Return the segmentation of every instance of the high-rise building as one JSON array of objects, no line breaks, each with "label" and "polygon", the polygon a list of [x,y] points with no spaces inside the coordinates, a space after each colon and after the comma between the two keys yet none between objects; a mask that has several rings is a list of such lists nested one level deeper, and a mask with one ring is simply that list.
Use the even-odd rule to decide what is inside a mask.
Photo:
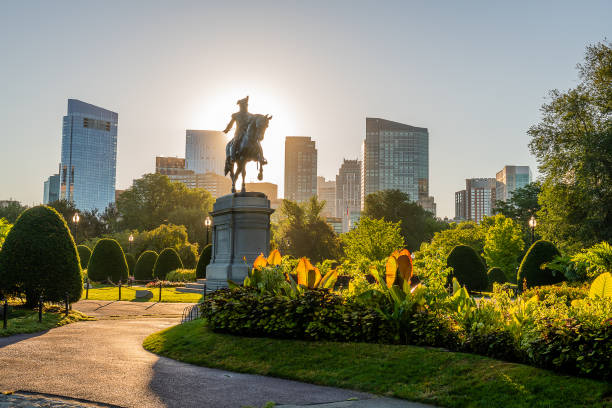
[{"label": "high-rise building", "polygon": [[325,201],[326,203],[321,213],[322,216],[327,217],[335,217],[336,191],[336,182],[333,180],[327,180],[321,176],[317,176],[317,195],[319,201]]},{"label": "high-rise building", "polygon": [[496,173],[496,179],[497,183],[496,192],[496,199],[500,201],[506,201],[511,198],[512,193],[517,189],[521,188],[530,183],[532,179],[529,166],[512,166],[506,165],[502,170]]},{"label": "high-rise building", "polygon": [[308,200],[313,196],[317,194],[317,151],[315,143],[310,137],[301,137],[287,136],[285,142],[285,183],[284,190],[285,198],[299,202],[303,202]]},{"label": "high-rise building", "polygon": [[265,194],[269,200],[276,200],[278,195],[278,187],[276,184],[268,182],[248,182],[245,186],[247,191],[257,192],[261,192]]},{"label": "high-rise building", "polygon": [[60,169],[60,199],[65,199],[73,202],[79,210],[90,210],[97,209],[102,212],[110,204],[114,203],[115,194],[118,114],[114,112],[74,99],[69,99],[67,115],[63,117],[62,146]]},{"label": "high-rise building", "polygon": [[495,206],[496,198],[496,178],[473,178],[471,179],[466,179],[466,189],[455,193],[455,215],[456,219],[464,219],[473,221],[480,223],[484,217],[493,215],[493,210]]},{"label": "high-rise building", "polygon": [[231,190],[231,182],[230,178],[212,172],[208,172],[203,174],[195,174],[195,187],[204,189],[208,191],[211,195],[215,199],[224,195],[230,194]]},{"label": "high-rise building", "polygon": [[44,183],[43,204],[48,204],[53,202],[59,200],[60,186],[60,178],[58,173],[49,177]]},{"label": "high-rise building", "polygon": [[193,170],[189,170],[185,169],[185,159],[176,157],[158,157],[156,159],[156,173],[166,175],[172,182],[180,182],[184,184],[189,188],[194,188],[196,184],[195,174]]},{"label": "high-rise building", "polygon": [[359,219],[361,212],[361,192],[362,184],[361,179],[362,163],[358,160],[350,160],[344,159],[342,164],[336,177],[336,216],[342,220],[342,231],[347,232],[350,228],[355,226],[356,221]]},{"label": "high-rise building", "polygon": [[228,139],[223,131],[203,130],[198,130],[186,129],[186,146],[185,155],[186,163],[185,168],[199,174],[210,172],[220,175],[224,175],[224,167],[226,154],[225,150]]},{"label": "high-rise building", "polygon": [[361,206],[364,207],[366,195],[382,190],[396,189],[406,193],[411,201],[423,204],[429,200],[429,165],[428,146],[429,136],[427,128],[416,127],[379,118],[366,118],[366,137],[362,146],[362,153],[363,157],[362,170]]}]

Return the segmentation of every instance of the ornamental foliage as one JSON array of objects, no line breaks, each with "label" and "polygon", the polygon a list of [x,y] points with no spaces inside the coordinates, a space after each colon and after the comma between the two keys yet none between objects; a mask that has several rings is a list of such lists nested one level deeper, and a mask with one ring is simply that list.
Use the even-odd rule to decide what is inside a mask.
[{"label": "ornamental foliage", "polygon": [[88,268],[88,276],[90,280],[97,282],[105,282],[109,280],[117,284],[120,280],[124,282],[128,279],[129,270],[123,250],[117,241],[112,239],[105,238],[98,241],[92,252]]},{"label": "ornamental foliage", "polygon": [[518,271],[517,282],[520,290],[524,285],[528,288],[536,286],[549,285],[561,282],[565,280],[565,276],[560,272],[543,265],[551,261],[560,255],[558,249],[550,241],[539,240],[533,244],[524,257]]},{"label": "ornamental foliage", "polygon": [[161,280],[165,280],[167,274],[172,271],[178,269],[183,269],[183,264],[177,252],[172,248],[165,248],[159,255],[155,263],[153,271],[153,277]]},{"label": "ornamental foliage", "polygon": [[158,255],[155,251],[147,250],[142,253],[138,259],[135,266],[134,272],[134,276],[135,280],[140,281],[153,280],[153,270],[158,257]]},{"label": "ornamental foliage", "polygon": [[213,245],[209,244],[204,247],[197,263],[196,270],[196,275],[197,279],[202,279],[206,278],[206,268],[210,262],[212,257],[212,246]]},{"label": "ornamental foliage", "polygon": [[456,278],[459,283],[470,291],[483,291],[487,289],[488,285],[488,280],[484,263],[472,247],[464,245],[458,245],[449,253],[447,260],[447,266],[453,268],[452,277]]}]

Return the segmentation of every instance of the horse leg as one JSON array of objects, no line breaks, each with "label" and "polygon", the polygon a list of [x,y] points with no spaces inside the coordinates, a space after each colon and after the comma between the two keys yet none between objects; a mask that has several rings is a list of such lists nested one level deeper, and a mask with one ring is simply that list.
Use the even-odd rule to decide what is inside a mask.
[{"label": "horse leg", "polygon": [[237,176],[237,175],[234,171],[234,163],[231,164],[230,173],[230,177],[232,181],[232,187],[231,191],[232,193],[236,193],[235,184]]},{"label": "horse leg", "polygon": [[242,173],[242,188],[241,190],[244,194],[246,191],[246,184],[245,180],[246,170],[246,163],[245,163],[242,168],[241,175]]}]

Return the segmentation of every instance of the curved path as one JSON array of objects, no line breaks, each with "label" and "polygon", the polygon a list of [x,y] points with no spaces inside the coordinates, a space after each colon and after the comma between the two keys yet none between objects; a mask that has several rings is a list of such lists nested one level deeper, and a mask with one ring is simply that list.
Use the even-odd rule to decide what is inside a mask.
[{"label": "curved path", "polygon": [[96,317],[100,320],[78,322],[41,333],[0,338],[0,391],[19,390],[67,397],[124,407],[242,407],[246,405],[260,407],[268,401],[293,406],[338,402],[327,407],[425,407],[411,402],[380,398],[364,393],[261,376],[242,374],[196,366],[157,356],[143,349],[142,342],[147,335],[179,323],[177,316],[187,304],[162,304],[118,302],[82,301],[74,307]]}]

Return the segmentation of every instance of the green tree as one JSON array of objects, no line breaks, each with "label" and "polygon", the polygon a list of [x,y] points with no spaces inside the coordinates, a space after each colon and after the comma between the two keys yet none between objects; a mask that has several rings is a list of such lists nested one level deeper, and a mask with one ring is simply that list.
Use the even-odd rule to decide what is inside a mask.
[{"label": "green tree", "polygon": [[281,218],[274,235],[274,243],[281,253],[295,257],[307,257],[314,263],[329,259],[337,259],[340,254],[339,240],[330,225],[326,223],[320,215],[325,203],[318,201],[314,195],[310,200],[302,204],[289,200],[283,200],[280,211]]},{"label": "green tree", "polygon": [[13,225],[9,223],[6,219],[2,218],[0,218],[0,250],[1,250],[6,237],[11,229]]},{"label": "green tree", "polygon": [[[53,208],[60,213],[69,226],[77,244],[82,243],[89,239],[100,236],[107,232],[108,230],[105,224],[100,217],[97,209],[90,211],[81,211],[77,209],[73,202],[62,199],[49,203],[49,206]],[[73,218],[75,214],[79,214],[79,221],[75,224]]]},{"label": "green tree", "polygon": [[584,64],[578,64],[580,83],[574,88],[564,92],[556,90],[550,91],[550,101],[541,107],[542,120],[527,131],[532,138],[529,147],[538,160],[540,172],[544,178],[539,199],[540,206],[538,229],[544,238],[556,242],[568,251],[573,252],[601,241],[612,241],[612,43],[606,42],[587,46]]},{"label": "green tree", "polygon": [[372,261],[378,261],[388,258],[393,251],[404,247],[404,239],[401,234],[401,222],[394,223],[383,219],[373,219],[368,217],[362,216],[357,223],[354,229],[341,235],[340,239],[344,247],[344,252],[347,259],[353,263],[357,263],[364,259]]},{"label": "green tree", "polygon": [[414,251],[418,249],[422,242],[429,242],[436,232],[442,231],[448,227],[447,223],[438,220],[430,213],[424,210],[421,206],[414,202],[411,202],[408,195],[398,190],[384,190],[370,194],[365,198],[364,209],[362,216],[374,219],[382,219],[396,223],[401,221],[401,233],[404,239],[405,245],[410,251]]},{"label": "green tree", "polygon": [[484,257],[489,267],[497,267],[504,271],[508,281],[515,282],[519,260],[518,259],[523,252],[524,248],[524,243],[520,226],[511,219],[501,214],[498,214],[493,217],[487,217],[493,223],[487,230],[485,237],[485,242],[483,250]]},{"label": "green tree", "polygon": [[14,224],[21,213],[25,211],[29,207],[23,206],[19,202],[15,201],[9,201],[7,205],[0,208],[0,219],[5,218],[9,223]]},{"label": "green tree", "polygon": [[503,215],[508,218],[512,219],[519,224],[523,232],[523,238],[525,242],[529,242],[531,238],[531,230],[528,223],[531,217],[535,215],[541,208],[538,202],[538,197],[541,192],[541,184],[538,182],[533,182],[515,190],[507,201],[497,201],[494,213]]}]

